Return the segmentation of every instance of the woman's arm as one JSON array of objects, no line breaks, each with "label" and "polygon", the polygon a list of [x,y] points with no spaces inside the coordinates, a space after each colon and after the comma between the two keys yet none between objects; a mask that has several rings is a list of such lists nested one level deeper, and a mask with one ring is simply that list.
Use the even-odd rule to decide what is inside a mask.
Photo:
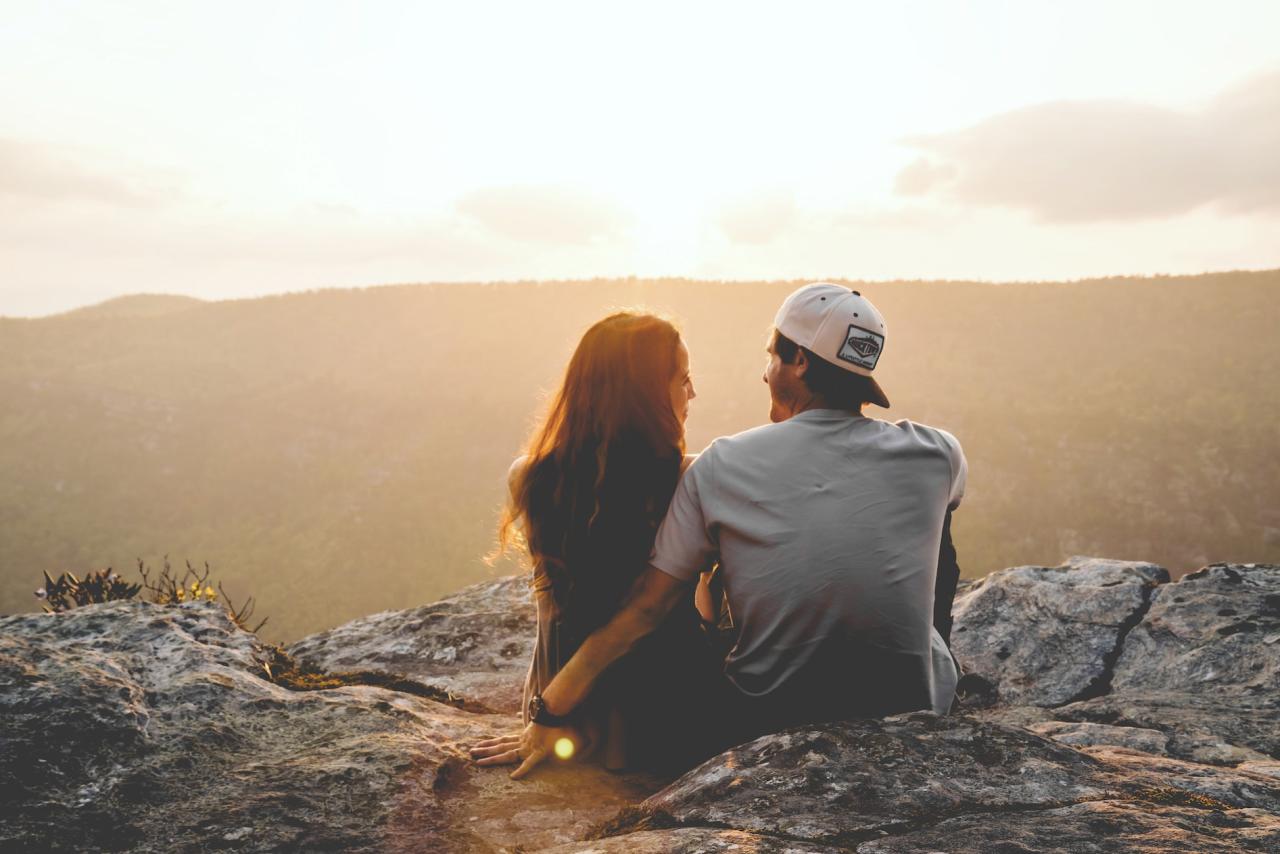
[{"label": "woman's arm", "polygon": [[[650,565],[639,577],[622,608],[610,621],[587,637],[569,661],[551,681],[542,695],[546,710],[557,717],[567,715],[588,695],[595,682],[608,666],[628,651],[637,640],[654,630],[681,597],[689,595],[689,585]],[[510,776],[518,780],[550,755],[558,738],[564,735],[565,730],[529,723],[525,729],[519,747],[510,752],[523,763]]]}]

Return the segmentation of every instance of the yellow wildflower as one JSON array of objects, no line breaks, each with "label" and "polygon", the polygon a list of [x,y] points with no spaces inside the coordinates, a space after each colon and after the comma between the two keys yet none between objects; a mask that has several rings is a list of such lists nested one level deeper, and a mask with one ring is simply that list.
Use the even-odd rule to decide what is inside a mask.
[{"label": "yellow wildflower", "polygon": [[176,593],[178,601],[184,601],[185,597],[185,590],[181,588],[178,588]]}]

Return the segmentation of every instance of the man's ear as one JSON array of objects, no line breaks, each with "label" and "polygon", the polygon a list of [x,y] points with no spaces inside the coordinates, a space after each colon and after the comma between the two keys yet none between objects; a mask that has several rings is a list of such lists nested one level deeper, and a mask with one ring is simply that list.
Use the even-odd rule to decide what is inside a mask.
[{"label": "man's ear", "polygon": [[795,366],[797,378],[803,378],[806,374],[811,361],[803,348],[797,348]]}]

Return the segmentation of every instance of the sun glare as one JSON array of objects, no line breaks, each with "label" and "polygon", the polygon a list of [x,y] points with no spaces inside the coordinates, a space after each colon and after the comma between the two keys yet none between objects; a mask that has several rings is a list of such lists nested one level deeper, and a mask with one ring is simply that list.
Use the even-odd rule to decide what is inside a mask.
[{"label": "sun glare", "polygon": [[[0,135],[0,222],[13,232],[0,257],[15,284],[0,288],[0,314],[57,311],[123,293],[174,288],[212,298],[390,281],[453,281],[629,275],[753,279],[823,275],[1019,279],[1274,266],[1280,220],[1251,201],[1271,181],[1270,136],[1280,4],[1243,2],[1226,13],[1188,2],[1151,5],[1081,0],[1076,4],[818,2],[776,7],[728,2],[607,4],[576,0],[460,4],[251,2],[179,4],[137,0],[130,3],[17,3],[0,28],[0,74],[24,84],[0,89],[0,115],[21,117]],[[1152,147],[1107,118],[1120,107],[1133,128],[1160,122],[1160,158],[1181,188],[1132,167]],[[1080,133],[1048,133],[1059,121]]]}]

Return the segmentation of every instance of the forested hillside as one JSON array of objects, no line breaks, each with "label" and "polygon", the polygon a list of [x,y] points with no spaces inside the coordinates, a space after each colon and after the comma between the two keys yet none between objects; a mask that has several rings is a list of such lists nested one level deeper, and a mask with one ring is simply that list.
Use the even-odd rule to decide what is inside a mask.
[{"label": "forested hillside", "polygon": [[[0,319],[0,613],[33,610],[41,570],[134,569],[135,558],[207,561],[232,594],[257,597],[267,639],[287,641],[363,614],[422,603],[499,571],[484,566],[506,470],[583,329],[615,305],[643,305],[671,313],[684,323],[698,393],[689,422],[689,448],[765,421],[769,401],[761,377],[766,333],[779,301],[796,283],[629,281],[388,286],[215,302],[146,295],[41,319]],[[968,576],[1023,563],[1055,564],[1075,552],[1155,561],[1178,573],[1217,560],[1280,562],[1280,272],[1054,283],[895,282],[860,285],[885,314],[890,329],[878,377],[895,404],[875,417],[909,418],[950,429],[963,442],[970,464],[969,491],[954,526],[962,566]]]}]

